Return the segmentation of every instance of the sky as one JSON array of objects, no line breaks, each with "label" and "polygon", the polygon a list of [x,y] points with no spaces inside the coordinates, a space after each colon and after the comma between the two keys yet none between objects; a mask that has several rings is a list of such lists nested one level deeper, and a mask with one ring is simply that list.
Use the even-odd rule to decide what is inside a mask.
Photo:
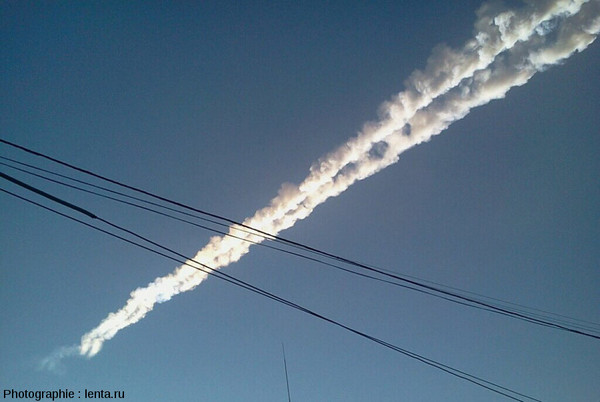
[{"label": "sky", "polygon": [[[378,120],[378,106],[402,90],[413,70],[424,69],[433,49],[442,42],[455,49],[471,39],[481,1],[327,2],[284,3],[184,2],[7,2],[1,2],[0,123],[3,138],[120,181],[240,221],[267,205],[284,183],[301,183],[317,160],[360,132],[366,122]],[[59,373],[39,369],[39,362],[59,347],[78,343],[81,337],[126,302],[131,291],[173,271],[176,264],[7,195],[0,194],[0,383],[3,389],[101,389],[125,391],[126,400],[282,401],[288,398],[281,345],[285,345],[291,398],[296,401],[503,401],[507,399],[294,310],[214,278],[156,307],[143,320],[121,331],[92,358],[66,358]],[[600,163],[598,156],[600,45],[596,42],[562,63],[543,71],[505,97],[475,109],[429,141],[403,152],[397,162],[330,199],[280,235],[345,257],[445,285],[592,322],[600,322]],[[223,271],[400,347],[545,401],[588,401],[600,399],[600,349],[596,339],[536,326],[349,275],[257,246]],[[2,167],[3,171],[192,257],[210,240],[212,233],[40,181]],[[0,155],[68,173],[56,166],[2,145]],[[3,181],[1,187],[49,203]]]}]

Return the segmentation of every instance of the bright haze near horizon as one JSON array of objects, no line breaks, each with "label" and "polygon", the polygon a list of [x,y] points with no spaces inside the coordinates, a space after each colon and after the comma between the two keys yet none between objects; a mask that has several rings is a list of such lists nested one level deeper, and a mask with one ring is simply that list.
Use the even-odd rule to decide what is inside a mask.
[{"label": "bright haze near horizon", "polygon": [[[433,48],[443,42],[456,49],[471,38],[479,1],[410,1],[400,2],[213,3],[109,2],[2,2],[0,12],[2,45],[0,123],[1,137],[81,167],[175,200],[240,221],[269,203],[284,182],[301,183],[313,163],[357,133],[365,122],[376,120],[379,105],[401,90],[412,71],[424,68]],[[100,389],[125,391],[126,400],[282,401],[287,395],[281,344],[285,344],[291,397],[296,401],[502,401],[502,397],[272,301],[211,277],[194,290],[155,307],[144,319],[118,333],[93,359],[67,359],[60,374],[37,369],[38,362],[59,346],[78,343],[81,336],[122,305],[134,289],[172,271],[178,265],[4,194],[0,195],[0,383],[3,389]],[[434,138],[403,153],[398,162],[317,207],[311,215],[280,235],[348,258],[480,294],[592,322],[600,322],[600,113],[600,46],[596,41],[586,50],[541,73],[503,98],[478,108]],[[597,340],[525,323],[356,277],[261,247],[252,247],[249,254],[223,271],[350,326],[437,361],[547,401],[599,401],[600,353]],[[192,257],[213,233],[13,173],[17,177]],[[52,169],[56,166],[1,145],[0,155]],[[13,186],[11,190],[51,205]]]}]

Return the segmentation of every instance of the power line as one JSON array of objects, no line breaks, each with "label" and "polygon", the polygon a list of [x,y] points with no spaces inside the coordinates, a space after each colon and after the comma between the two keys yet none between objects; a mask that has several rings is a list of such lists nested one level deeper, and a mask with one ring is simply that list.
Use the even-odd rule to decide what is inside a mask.
[{"label": "power line", "polygon": [[[244,225],[231,219],[212,214],[210,216],[240,225],[248,230],[241,230],[248,234],[265,233],[260,236],[268,240],[273,241],[355,267],[368,272],[384,276],[394,280],[389,280],[366,273],[357,272],[328,262],[299,253],[276,247],[239,236],[180,218],[134,203],[126,201],[75,186],[31,172],[0,162],[1,164],[44,179],[72,188],[155,213],[233,238],[279,251],[315,262],[361,277],[382,282],[421,293],[455,303],[491,312],[542,326],[561,330],[596,339],[600,339],[600,335],[594,334],[598,329],[583,325],[579,325],[563,320],[552,319],[541,314],[528,312],[508,307],[503,307],[455,292],[458,291],[509,304],[515,305],[509,302],[450,287],[433,282],[398,274],[358,262],[264,232],[250,226]],[[206,212],[153,194],[88,171],[10,142],[0,139],[1,142],[84,173],[118,185],[173,204],[201,214],[207,214]],[[208,221],[214,224],[226,225],[216,221],[184,212],[149,201],[44,169],[8,158],[0,157],[5,160],[102,190],[154,206]],[[523,308],[528,307],[517,305]]]},{"label": "power line", "polygon": [[300,305],[227,274],[214,269],[207,265],[194,260],[180,253],[147,238],[135,232],[106,220],[91,212],[31,186],[2,173],[0,177],[68,208],[134,237],[164,251],[159,251],[149,246],[127,238],[76,218],[4,189],[0,188],[0,191],[98,231],[176,262],[180,264],[185,265],[221,279],[225,281],[300,311],[350,332],[435,368],[488,390],[516,401],[526,402],[517,396],[540,402],[540,400],[490,381],[444,364],[405,349],[376,337],[355,329]]},{"label": "power line", "polygon": [[[276,247],[270,245],[234,235],[187,220],[137,204],[73,185],[57,180],[0,162],[0,164],[34,176],[40,178],[74,189],[108,199],[173,219],[232,238],[251,243],[251,244],[275,250],[302,258],[340,270],[344,272],[377,281],[426,294],[435,297],[467,306],[493,312],[495,310],[484,307],[473,305],[440,295],[433,292],[409,286],[396,282],[354,271],[348,269],[322,260],[288,250]],[[24,164],[33,168],[57,175],[56,173],[30,165]],[[79,182],[96,187],[97,186],[62,175],[59,176],[78,181]],[[113,191],[113,193],[122,195],[128,198],[128,195],[119,192]],[[10,159],[6,158],[0,156],[0,159]],[[16,163],[22,163],[12,160]]]},{"label": "power line", "polygon": [[14,178],[1,172],[0,173],[0,177],[1,177],[28,190],[38,194],[62,205],[72,209],[89,217],[95,220],[97,217],[86,210],[52,195],[29,185]]},{"label": "power line", "polygon": [[[183,211],[141,198],[128,194],[113,190],[109,188],[88,182],[33,165],[9,158],[0,155],[0,159],[7,161],[58,177],[113,194],[118,195],[156,207],[181,214],[185,216],[191,217],[223,227],[228,228],[232,226],[228,223],[224,223],[217,220],[204,217],[200,215]],[[16,167],[7,163],[0,162],[0,165],[6,166],[19,171],[59,184],[105,198],[120,202],[126,203],[130,205],[134,205],[112,197],[65,183],[57,180]],[[244,233],[256,235],[265,239],[285,244],[285,243],[275,238],[265,236],[256,234],[256,230],[249,230],[242,228],[235,228],[236,230]],[[221,234],[228,235],[210,228],[204,228]],[[176,219],[169,215],[164,215]],[[189,223],[189,221],[181,220]],[[151,211],[156,212],[156,210]]]}]

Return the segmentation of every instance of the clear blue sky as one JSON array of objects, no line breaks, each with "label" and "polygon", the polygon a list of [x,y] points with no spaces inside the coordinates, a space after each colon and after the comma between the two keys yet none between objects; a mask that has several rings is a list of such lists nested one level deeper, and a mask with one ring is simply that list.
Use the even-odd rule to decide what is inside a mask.
[{"label": "clear blue sky", "polygon": [[[313,162],[358,132],[364,122],[376,119],[378,105],[400,90],[412,70],[423,68],[432,49],[442,41],[456,48],[471,37],[479,1],[410,1],[398,2],[245,2],[1,2],[0,136],[99,173],[206,210],[241,220],[267,204],[284,182],[300,183]],[[132,290],[170,272],[177,265],[23,202],[0,195],[0,384],[3,389],[124,389],[127,400],[284,401],[287,397],[280,344],[285,343],[293,401],[500,401],[505,399],[303,314],[214,279],[155,308],[144,320],[120,332],[95,358],[67,360],[63,375],[35,370],[38,361],[59,346],[72,344],[125,302]],[[317,208],[313,214],[282,235],[359,261],[493,297],[600,323],[600,114],[600,44],[594,43],[585,51],[539,75],[504,98],[477,109],[436,138],[401,155],[400,161]],[[399,346],[547,401],[590,401],[600,399],[600,348],[597,340],[530,325],[353,277],[257,247],[226,272]],[[206,243],[209,233],[27,178],[30,182],[191,256]],[[0,155],[40,163],[2,145]]]}]

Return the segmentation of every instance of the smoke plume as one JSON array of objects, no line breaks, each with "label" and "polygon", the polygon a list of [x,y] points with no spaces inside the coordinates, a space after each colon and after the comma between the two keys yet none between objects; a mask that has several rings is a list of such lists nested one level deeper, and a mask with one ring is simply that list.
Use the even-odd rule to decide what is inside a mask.
[{"label": "smoke plume", "polygon": [[[514,10],[503,8],[496,3],[483,5],[477,13],[474,36],[459,49],[452,49],[442,45],[435,48],[423,71],[415,71],[405,82],[405,89],[380,106],[378,121],[367,123],[360,133],[314,164],[305,180],[298,185],[285,185],[270,204],[245,220],[244,224],[275,235],[311,214],[314,208],[329,198],[338,195],[355,182],[366,178],[397,161],[402,152],[439,134],[453,122],[462,118],[473,108],[503,97],[510,88],[524,84],[537,72],[563,61],[575,52],[582,51],[594,41],[600,29],[600,0],[571,0],[541,1],[527,0],[524,7]],[[81,356],[92,357],[100,351],[104,343],[122,329],[140,320],[159,303],[167,301],[177,294],[195,289],[208,275],[184,264],[170,274],[156,279],[145,287],[134,290],[123,308],[110,314],[95,328],[83,335],[79,345],[74,346]],[[214,237],[189,263],[196,261],[217,269],[237,261],[249,251],[250,243],[238,238],[261,242],[263,238],[255,234],[240,231],[233,225],[228,232],[238,237]],[[46,361],[56,365],[60,359],[70,353],[58,353]],[[72,352],[72,347],[60,350]]]}]

